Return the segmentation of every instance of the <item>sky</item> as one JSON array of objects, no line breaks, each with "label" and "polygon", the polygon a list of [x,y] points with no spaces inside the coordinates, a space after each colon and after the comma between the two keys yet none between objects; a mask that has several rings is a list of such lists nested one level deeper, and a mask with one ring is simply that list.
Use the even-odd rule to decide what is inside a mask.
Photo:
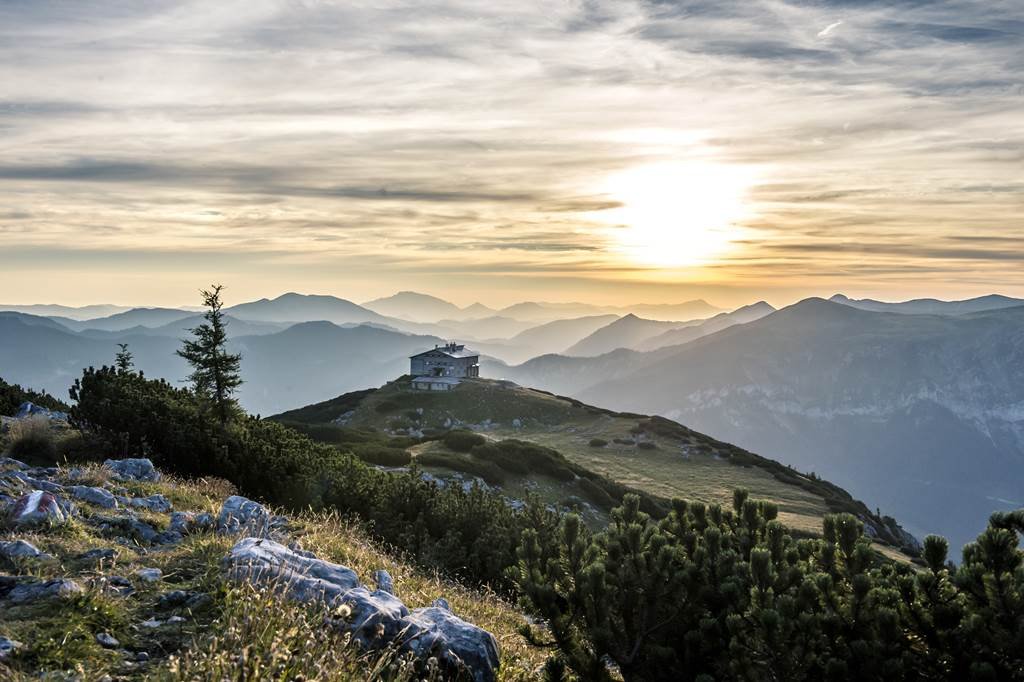
[{"label": "sky", "polygon": [[600,303],[673,302],[700,297],[724,307],[762,298],[776,304],[835,292],[890,299],[1024,292],[1024,2],[820,0],[538,2],[243,0],[209,2],[0,0],[0,298],[5,303],[195,304],[199,286],[223,281],[233,302],[292,291],[333,294],[358,301],[413,288],[460,303],[576,300]]}]

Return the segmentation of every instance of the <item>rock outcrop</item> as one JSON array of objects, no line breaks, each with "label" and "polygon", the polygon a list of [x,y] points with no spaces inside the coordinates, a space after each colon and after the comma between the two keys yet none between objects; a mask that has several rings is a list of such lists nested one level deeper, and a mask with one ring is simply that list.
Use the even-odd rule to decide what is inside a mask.
[{"label": "rock outcrop", "polygon": [[[14,568],[20,575],[0,575],[0,621],[5,609],[78,596],[88,587],[119,598],[158,592],[155,607],[159,614],[139,623],[140,627],[157,628],[184,621],[213,602],[214,596],[202,590],[173,589],[175,578],[155,567],[138,567],[138,558],[184,540],[186,536],[204,532],[243,534],[225,560],[229,579],[265,584],[300,602],[323,604],[327,608],[326,624],[350,636],[357,646],[369,651],[394,648],[422,662],[435,659],[446,677],[465,676],[476,682],[494,682],[499,663],[498,645],[492,634],[457,617],[443,599],[428,607],[411,610],[395,595],[394,581],[385,570],[375,572],[375,589],[363,585],[354,570],[323,560],[304,550],[290,534],[289,519],[274,515],[260,503],[237,495],[225,499],[216,517],[208,512],[174,511],[168,497],[155,493],[145,497],[131,497],[128,489],[114,481],[159,481],[160,475],[148,459],[106,461],[112,480],[96,485],[96,472],[86,468],[63,469],[30,467],[14,460],[0,461],[0,512],[10,520],[0,545],[0,566]],[[55,559],[16,534],[21,528],[31,528],[43,534],[75,517],[80,529],[92,535],[92,548],[60,555],[61,572],[42,580],[33,568],[53,568],[53,564],[32,564]],[[100,647],[121,651],[121,645],[110,632],[96,631],[93,638]],[[16,643],[0,638],[0,659],[19,656]],[[124,575],[104,575],[104,569],[127,563]],[[64,566],[79,571],[74,581],[64,575]],[[137,663],[147,652],[130,652]],[[139,509],[152,513],[140,519]]]},{"label": "rock outcrop", "polygon": [[265,535],[269,529],[271,518],[270,513],[261,504],[243,497],[235,495],[226,499],[222,506],[216,522],[218,531],[228,533],[246,533],[256,535]]},{"label": "rock outcrop", "polygon": [[161,476],[149,459],[145,458],[128,458],[130,459],[113,460],[109,459],[104,462],[104,466],[110,470],[116,480],[144,481],[155,482],[160,480]]},{"label": "rock outcrop", "polygon": [[51,558],[49,555],[42,552],[32,544],[24,540],[19,539],[11,541],[0,541],[0,557],[9,559],[30,558],[35,558],[42,559]]},{"label": "rock outcrop", "polygon": [[49,524],[64,524],[70,517],[70,510],[67,505],[62,505],[57,497],[52,493],[41,490],[34,490],[19,498],[14,504],[10,514],[11,523],[16,528],[26,528]]},{"label": "rock outcrop", "polygon": [[335,610],[332,625],[351,634],[354,641],[369,649],[392,647],[411,653],[420,660],[434,657],[447,674],[467,674],[475,682],[494,682],[499,664],[499,649],[493,635],[455,616],[447,607],[447,603],[410,611],[392,592],[391,577],[385,572],[379,572],[377,589],[371,591],[361,584],[355,572],[346,567],[316,558],[307,552],[296,551],[267,538],[247,537],[237,542],[225,560],[230,578],[272,586],[296,601],[320,603]]}]

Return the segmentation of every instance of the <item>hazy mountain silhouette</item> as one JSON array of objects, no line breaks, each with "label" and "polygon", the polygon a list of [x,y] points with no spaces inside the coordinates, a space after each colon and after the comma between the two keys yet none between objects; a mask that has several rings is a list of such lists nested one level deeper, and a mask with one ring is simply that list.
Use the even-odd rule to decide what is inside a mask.
[{"label": "hazy mountain silhouette", "polygon": [[416,322],[435,322],[446,319],[461,319],[462,311],[458,306],[437,297],[410,291],[402,291],[388,297],[375,299],[362,304],[363,307],[386,316],[404,319]]},{"label": "hazy mountain silhouette", "polygon": [[636,344],[635,349],[640,350],[652,350],[668,346],[680,345],[721,330],[737,324],[743,324],[754,321],[774,312],[775,308],[763,301],[742,307],[734,311],[716,315],[699,324],[670,330]]},{"label": "hazy mountain silhouette", "polygon": [[600,328],[565,350],[565,355],[594,357],[621,348],[633,348],[643,342],[668,330],[697,324],[697,322],[668,322],[644,319],[630,313]]},{"label": "hazy mountain silhouette", "polygon": [[113,331],[123,331],[137,326],[148,327],[157,327],[195,315],[195,312],[172,308],[149,308],[139,307],[104,317],[78,321],[64,318],[59,320],[63,325],[74,331],[90,330]]},{"label": "hazy mountain silhouette", "polygon": [[30,315],[63,317],[72,320],[85,320],[103,317],[130,310],[131,306],[123,306],[108,304],[96,304],[77,307],[54,304],[31,304],[27,305],[9,304],[0,304],[0,311],[9,311],[26,313]]},{"label": "hazy mountain silhouette", "polygon": [[928,298],[918,299],[901,302],[884,302],[871,299],[851,299],[842,294],[835,294],[828,300],[867,311],[913,314],[937,314],[941,315],[962,314],[1020,306],[1024,305],[1024,300],[994,294],[958,301],[946,301]]},{"label": "hazy mountain silhouette", "polygon": [[295,293],[287,293],[272,299],[262,299],[225,308],[225,313],[240,319],[268,322],[286,322],[327,321],[337,324],[371,322],[386,324],[395,321],[347,300],[332,296],[322,295],[306,295]]}]

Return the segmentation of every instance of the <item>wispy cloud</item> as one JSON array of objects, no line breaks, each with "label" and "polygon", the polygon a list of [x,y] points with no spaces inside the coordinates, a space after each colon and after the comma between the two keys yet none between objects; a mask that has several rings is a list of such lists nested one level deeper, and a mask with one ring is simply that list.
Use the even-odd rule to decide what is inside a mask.
[{"label": "wispy cloud", "polygon": [[[1024,151],[1024,8],[1017,3],[751,0],[743,2],[613,0],[554,4],[535,0],[501,6],[469,0],[358,2],[259,0],[116,2],[0,2],[0,239],[0,285],[9,291],[32,280],[52,299],[73,275],[77,296],[124,300],[132,294],[182,298],[211,270],[221,253],[236,290],[256,295],[291,288],[371,295],[397,288],[426,287],[458,299],[519,296],[531,271],[539,287],[587,282],[594,297],[717,293],[735,303],[764,290],[792,293],[813,285],[867,292],[939,293],[970,262],[972,288],[1024,292],[1017,260],[998,242],[1021,232]],[[598,216],[621,205],[603,181],[624,169],[667,161],[706,162],[758,169],[747,227],[754,236],[715,264],[678,271],[652,270],[621,259]],[[68,250],[103,253],[102,268]]]},{"label": "wispy cloud", "polygon": [[830,24],[820,31],[818,32],[817,37],[820,38],[825,38],[831,35],[837,28],[843,24],[843,20],[839,20]]}]

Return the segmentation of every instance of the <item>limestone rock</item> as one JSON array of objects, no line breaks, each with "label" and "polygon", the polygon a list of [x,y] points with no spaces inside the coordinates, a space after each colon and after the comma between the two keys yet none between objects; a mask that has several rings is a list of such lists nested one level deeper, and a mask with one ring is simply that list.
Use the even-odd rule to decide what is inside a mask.
[{"label": "limestone rock", "polygon": [[177,533],[183,536],[202,531],[212,529],[215,524],[215,520],[211,513],[198,513],[186,511],[184,512],[172,512],[168,531]]},{"label": "limestone rock", "polygon": [[128,504],[133,507],[147,510],[159,513],[167,513],[171,512],[173,508],[171,503],[163,494],[155,494],[145,498],[129,498]]},{"label": "limestone rock", "polygon": [[118,550],[114,548],[97,548],[78,554],[75,558],[79,560],[96,562],[103,561],[112,561],[118,557]]},{"label": "limestone rock", "polygon": [[162,576],[162,571],[157,568],[144,568],[136,570],[135,575],[144,582],[149,583],[153,583],[159,581]]},{"label": "limestone rock", "polygon": [[97,487],[81,486],[71,486],[66,489],[71,495],[80,500],[108,509],[113,509],[118,507],[118,502],[114,495],[105,489]]},{"label": "limestone rock", "polygon": [[499,650],[496,640],[490,633],[460,619],[447,608],[432,606],[414,610],[405,620],[412,635],[403,640],[403,648],[413,652],[417,658],[424,659],[433,656],[451,673],[465,666],[474,682],[489,682],[494,680],[499,663]]},{"label": "limestone rock", "polygon": [[12,525],[17,528],[37,526],[49,523],[56,524],[62,524],[66,522],[70,515],[66,506],[61,504],[59,499],[54,494],[40,490],[35,490],[21,497],[15,502],[10,516]]},{"label": "limestone rock", "polygon": [[15,579],[0,576],[0,598],[10,604],[25,604],[56,597],[66,597],[78,595],[83,591],[80,585],[72,580],[60,579],[41,581],[19,582]]},{"label": "limestone rock", "polygon": [[160,480],[160,475],[149,458],[131,458],[133,459],[112,460],[108,459],[104,462],[104,466],[111,470],[115,479],[120,480],[143,481],[155,482]]},{"label": "limestone rock", "polygon": [[394,594],[393,580],[389,573],[385,570],[382,569],[375,572],[374,576],[377,588],[377,590],[390,594]]},{"label": "limestone rock", "polygon": [[0,541],[0,556],[8,559],[25,558],[34,558],[45,559],[52,558],[50,555],[42,552],[32,544],[26,541],[18,539],[11,541]]},{"label": "limestone rock", "polygon": [[9,476],[33,488],[56,494],[64,492],[64,486],[51,481],[38,478],[34,476],[28,471],[19,471],[10,472]]},{"label": "limestone rock", "polygon": [[24,645],[20,642],[4,637],[0,637],[0,661],[7,660],[15,651]]},{"label": "limestone rock", "polygon": [[191,603],[195,603],[200,596],[205,596],[198,592],[181,590],[175,590],[162,594],[159,598],[157,604],[157,609],[171,609],[189,605]]},{"label": "limestone rock", "polygon": [[237,533],[244,532],[252,534],[266,534],[270,527],[271,519],[270,515],[264,506],[244,497],[235,495],[228,498],[224,502],[217,518],[217,529],[222,532],[231,533]]},{"label": "limestone rock", "polygon": [[447,674],[468,671],[473,682],[494,682],[500,660],[497,643],[491,634],[455,616],[445,602],[412,612],[390,592],[390,576],[384,571],[377,571],[378,589],[371,592],[359,582],[358,576],[349,568],[294,551],[270,539],[247,537],[237,542],[225,560],[230,578],[266,584],[301,602],[321,602],[334,610],[329,624],[352,635],[354,641],[366,648],[396,647],[400,650],[411,652],[422,660],[433,656]]},{"label": "limestone rock", "polygon": [[105,648],[112,649],[119,647],[120,645],[118,640],[108,633],[98,633],[95,637],[96,642]]},{"label": "limestone rock", "polygon": [[[145,544],[162,544],[169,539],[163,533],[159,533],[149,524],[131,515],[125,516],[116,516],[94,515],[86,521],[108,534],[119,536]],[[175,533],[175,538],[180,539]]]}]

